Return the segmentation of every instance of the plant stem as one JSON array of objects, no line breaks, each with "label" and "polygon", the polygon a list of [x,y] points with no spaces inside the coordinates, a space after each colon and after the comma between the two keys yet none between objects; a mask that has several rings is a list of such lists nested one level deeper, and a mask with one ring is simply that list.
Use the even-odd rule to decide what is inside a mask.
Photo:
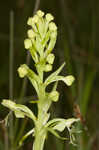
[{"label": "plant stem", "polygon": [[33,145],[33,150],[43,150],[45,140],[46,136],[46,133],[44,129],[43,124],[44,117],[46,112],[44,114],[43,109],[41,106],[41,109],[38,110],[38,120],[36,124],[35,131],[35,139]]},{"label": "plant stem", "polygon": [[43,122],[44,124],[44,119],[46,115],[45,114],[47,113],[47,109],[45,109],[44,101],[46,96],[44,95],[46,95],[45,92],[45,86],[43,84],[43,72],[42,70],[40,76],[41,80],[42,80],[40,85],[39,86],[39,96],[38,94],[39,99],[39,103],[37,104],[38,108],[38,119],[35,126],[35,139],[33,145],[33,150],[43,150],[45,140],[46,136],[46,131],[45,133]]},{"label": "plant stem", "polygon": [[37,130],[36,132],[35,139],[33,145],[33,149],[31,150],[43,150],[45,140],[46,136],[47,135],[43,133],[43,129],[42,131]]}]

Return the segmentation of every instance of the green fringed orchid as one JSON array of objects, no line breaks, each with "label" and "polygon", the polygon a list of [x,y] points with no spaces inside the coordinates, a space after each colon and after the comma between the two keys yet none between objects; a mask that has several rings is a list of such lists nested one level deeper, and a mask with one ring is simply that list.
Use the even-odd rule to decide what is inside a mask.
[{"label": "green fringed orchid", "polygon": [[[72,127],[74,123],[79,121],[79,119],[73,118],[66,119],[58,118],[53,119],[49,121],[50,117],[51,114],[48,112],[52,102],[57,102],[59,99],[59,93],[57,90],[58,81],[63,81],[67,86],[71,86],[75,79],[72,75],[64,76],[59,75],[63,68],[65,64],[64,62],[56,71],[52,73],[45,79],[44,78],[44,73],[47,72],[52,71],[54,61],[55,57],[53,53],[52,52],[56,42],[57,36],[57,27],[55,23],[53,22],[54,18],[50,13],[49,13],[45,15],[43,14],[45,13],[40,10],[38,10],[36,14],[28,19],[27,24],[30,26],[31,30],[30,28],[27,32],[28,39],[27,37],[24,41],[25,49],[29,50],[36,68],[36,73],[32,70],[25,64],[21,65],[18,69],[19,76],[22,78],[27,77],[30,81],[35,89],[37,94],[38,100],[36,101],[38,112],[36,116],[34,115],[33,110],[31,110],[26,106],[21,104],[17,104],[14,102],[10,100],[3,100],[1,104],[13,111],[16,117],[19,118],[29,117],[33,121],[34,125],[34,128],[24,135],[20,141],[20,145],[22,145],[23,141],[30,135],[32,134],[34,136],[33,149],[34,150],[43,150],[46,137],[48,132],[50,132],[58,138],[64,140],[69,139],[66,137],[61,137],[57,131],[61,132],[66,128],[68,129],[71,143],[74,143],[75,139],[72,131]],[[46,92],[46,89],[48,85],[54,81],[54,85],[50,93]],[[31,101],[32,104],[36,102]]]}]

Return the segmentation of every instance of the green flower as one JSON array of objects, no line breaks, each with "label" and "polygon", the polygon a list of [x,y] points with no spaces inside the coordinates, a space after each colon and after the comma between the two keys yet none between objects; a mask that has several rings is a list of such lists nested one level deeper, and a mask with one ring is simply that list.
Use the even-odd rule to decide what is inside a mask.
[{"label": "green flower", "polygon": [[29,17],[27,23],[27,24],[31,26],[33,23],[33,17]]},{"label": "green flower", "polygon": [[51,101],[57,102],[59,98],[59,93],[56,91],[52,91],[49,96],[51,96],[49,97],[53,100]]},{"label": "green flower", "polygon": [[57,27],[55,23],[54,22],[50,22],[52,23],[49,23],[49,30],[52,31],[56,31],[57,29]]},{"label": "green flower", "polygon": [[57,36],[57,32],[55,31],[53,32],[51,32],[50,35],[51,38],[56,38]]},{"label": "green flower", "polygon": [[34,15],[32,25],[34,23],[38,23],[39,19],[40,18],[36,15]]},{"label": "green flower", "polygon": [[40,10],[39,11],[38,9],[37,14],[39,17],[43,17],[44,16],[44,12]]},{"label": "green flower", "polygon": [[28,74],[27,67],[24,63],[23,65],[21,65],[18,69],[19,76],[22,78],[24,77]]},{"label": "green flower", "polygon": [[52,65],[48,64],[44,66],[46,67],[45,68],[44,71],[47,72],[51,71],[52,69]]},{"label": "green flower", "polygon": [[54,18],[49,12],[47,15],[46,13],[46,17],[45,15],[47,21],[49,22],[53,20]]},{"label": "green flower", "polygon": [[47,61],[49,64],[53,64],[55,58],[54,54],[49,54],[47,57]]},{"label": "green flower", "polygon": [[64,77],[64,82],[69,86],[71,86],[75,79],[72,75],[67,75],[69,76]]},{"label": "green flower", "polygon": [[25,49],[30,49],[28,48],[32,47],[32,41],[29,39],[25,39],[24,41]]},{"label": "green flower", "polygon": [[32,29],[29,29],[27,33],[29,38],[31,39],[35,37],[35,34]]}]

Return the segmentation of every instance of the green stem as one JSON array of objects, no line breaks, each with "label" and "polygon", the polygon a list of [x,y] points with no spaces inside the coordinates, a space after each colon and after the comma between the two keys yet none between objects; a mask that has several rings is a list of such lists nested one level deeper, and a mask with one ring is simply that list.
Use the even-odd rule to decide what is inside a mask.
[{"label": "green stem", "polygon": [[38,113],[38,120],[36,124],[35,131],[35,139],[33,145],[33,150],[43,150],[45,140],[46,136],[46,133],[44,129],[43,122],[44,117],[43,108],[41,108],[43,107],[39,108]]},{"label": "green stem", "polygon": [[[44,146],[44,144],[46,136],[46,132],[44,128],[43,121],[44,123],[44,118],[46,115],[45,114],[47,113],[47,109],[43,109],[46,107],[44,107],[45,93],[45,88],[43,84],[43,78],[42,78],[42,82],[39,88],[39,96],[38,94],[39,99],[39,103],[37,104],[38,106],[38,119],[35,125],[35,139],[33,145],[33,150],[43,150]],[[41,77],[43,77],[43,72],[41,72],[41,76],[42,75]]]},{"label": "green stem", "polygon": [[46,134],[42,131],[44,130],[39,131],[38,129],[36,132],[35,139],[33,145],[33,149],[31,150],[43,150],[44,146],[44,141],[45,143]]}]

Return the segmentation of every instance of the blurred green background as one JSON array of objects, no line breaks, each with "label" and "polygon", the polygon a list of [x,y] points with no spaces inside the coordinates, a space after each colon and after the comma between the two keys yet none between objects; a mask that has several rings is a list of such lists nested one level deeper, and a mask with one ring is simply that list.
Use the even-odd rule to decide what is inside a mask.
[{"label": "blurred green background", "polygon": [[[58,27],[58,33],[57,42],[54,51],[56,58],[54,66],[54,69],[58,68],[65,60],[66,65],[61,75],[67,75],[71,74],[75,76],[75,82],[70,88],[66,87],[63,83],[59,83],[58,87],[60,94],[60,101],[56,104],[54,102],[50,110],[53,118],[58,116],[60,117],[67,118],[75,116],[73,108],[74,104],[79,105],[80,109],[82,115],[86,121],[87,131],[84,126],[77,128],[81,128],[83,132],[78,135],[77,140],[78,145],[79,146],[75,147],[66,142],[58,140],[50,134],[46,140],[45,149],[48,150],[99,150],[99,77],[99,36],[98,38],[99,30],[99,0],[34,0],[0,0],[0,101],[5,98],[11,98],[15,100],[20,103],[24,103],[31,108],[31,106],[28,101],[35,98],[36,94],[30,83],[29,84],[27,80],[23,80],[18,77],[17,70],[20,64],[27,62],[32,68],[33,64],[31,57],[27,59],[28,52],[24,48],[24,40],[27,35],[26,31],[28,28],[26,23],[29,16],[33,16],[33,12],[34,12],[38,9],[40,9],[46,13],[51,13],[55,18],[55,22]],[[17,146],[20,139],[32,126],[31,121],[26,119],[22,120],[17,120],[12,116],[11,120],[9,116],[9,122],[6,127],[4,123],[0,123],[0,150],[17,150]],[[25,142],[23,146],[19,150],[31,150],[32,146],[32,139],[30,136]],[[8,110],[0,105],[0,120],[4,119],[8,113]],[[36,107],[34,104],[34,110],[36,113]]]}]

